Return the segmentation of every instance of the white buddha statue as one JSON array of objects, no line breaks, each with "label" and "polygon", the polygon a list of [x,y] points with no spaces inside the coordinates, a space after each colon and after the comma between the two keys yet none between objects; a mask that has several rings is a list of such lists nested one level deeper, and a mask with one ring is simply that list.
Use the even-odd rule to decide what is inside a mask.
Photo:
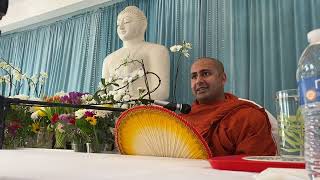
[{"label": "white buddha statue", "polygon": [[[170,69],[169,54],[167,48],[161,45],[145,42],[144,36],[147,26],[147,19],[143,12],[135,6],[128,6],[118,14],[117,23],[117,32],[119,37],[123,42],[123,47],[108,55],[104,60],[102,72],[102,78],[108,79],[115,74],[120,77],[124,77],[142,67],[139,63],[130,63],[118,69],[117,68],[127,60],[143,60],[146,71],[152,72],[156,74],[160,77],[161,81],[159,88],[151,94],[151,99],[163,100],[168,99],[169,95],[170,79]],[[143,76],[129,85],[129,92],[132,96],[132,99],[139,98],[139,93],[138,88],[146,88],[144,78]],[[154,75],[148,73],[147,77],[150,91],[156,88],[158,84],[158,78]],[[149,98],[149,96],[145,96],[145,98]]]}]

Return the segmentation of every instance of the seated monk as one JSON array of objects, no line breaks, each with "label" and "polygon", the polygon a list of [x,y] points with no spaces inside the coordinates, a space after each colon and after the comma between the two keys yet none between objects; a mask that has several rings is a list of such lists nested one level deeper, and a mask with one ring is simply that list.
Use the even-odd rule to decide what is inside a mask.
[{"label": "seated monk", "polygon": [[[111,77],[115,76],[124,79],[134,72],[141,69],[141,64],[132,60],[142,60],[143,60],[146,71],[152,72],[159,76],[161,82],[159,87],[157,88],[159,82],[157,77],[152,74],[147,74],[149,91],[156,89],[150,96],[146,96],[145,98],[164,100],[168,99],[170,86],[170,70],[169,53],[166,47],[161,45],[147,42],[144,41],[144,36],[147,26],[147,19],[143,12],[135,6],[129,6],[120,12],[117,18],[117,32],[119,37],[123,42],[123,47],[108,55],[104,60],[102,72],[102,78],[107,80]],[[143,77],[140,77],[139,79],[131,83],[127,90],[133,100],[142,96],[138,90],[142,88],[147,90],[146,84]],[[134,63],[123,65],[127,61],[131,61]]]},{"label": "seated monk", "polygon": [[247,155],[276,155],[276,145],[272,138],[271,127],[268,117],[264,109],[250,102],[242,100],[232,94],[224,92],[224,86],[227,79],[223,65],[219,60],[211,58],[200,58],[195,61],[191,68],[191,83],[193,95],[197,98],[192,105],[192,109],[190,113],[181,115],[194,126],[207,142],[212,152],[213,156],[238,155],[242,154]]}]

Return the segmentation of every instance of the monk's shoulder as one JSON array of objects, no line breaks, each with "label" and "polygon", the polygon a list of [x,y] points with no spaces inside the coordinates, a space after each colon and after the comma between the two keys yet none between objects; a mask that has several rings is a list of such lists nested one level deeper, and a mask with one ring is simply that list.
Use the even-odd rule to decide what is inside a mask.
[{"label": "monk's shoulder", "polygon": [[228,126],[248,126],[252,127],[259,128],[262,126],[264,126],[268,119],[264,112],[256,108],[252,107],[245,107],[234,111],[230,113],[226,119],[227,119],[227,122]]}]

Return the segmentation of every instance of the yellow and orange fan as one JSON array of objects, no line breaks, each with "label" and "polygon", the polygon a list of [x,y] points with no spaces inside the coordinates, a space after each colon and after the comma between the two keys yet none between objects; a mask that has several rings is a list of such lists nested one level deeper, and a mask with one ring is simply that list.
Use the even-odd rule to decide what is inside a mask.
[{"label": "yellow and orange fan", "polygon": [[208,159],[212,156],[208,146],[204,139],[201,136],[190,124],[181,117],[173,112],[161,107],[147,105],[149,106],[140,106],[132,108],[124,112],[119,118],[116,125],[116,143],[121,154],[136,155],[142,155],[179,158],[202,159]]}]

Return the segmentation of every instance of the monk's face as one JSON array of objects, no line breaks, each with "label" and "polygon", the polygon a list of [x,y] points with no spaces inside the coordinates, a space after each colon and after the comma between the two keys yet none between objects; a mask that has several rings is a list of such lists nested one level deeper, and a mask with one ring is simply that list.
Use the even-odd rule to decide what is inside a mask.
[{"label": "monk's face", "polygon": [[224,99],[224,85],[226,81],[226,76],[224,72],[218,68],[217,69],[217,64],[212,60],[205,59],[202,59],[198,60],[192,65],[191,70],[191,86],[193,94],[196,98],[199,103],[202,104],[211,103],[217,100],[220,100]]},{"label": "monk's face", "polygon": [[142,36],[143,38],[145,29],[144,28],[144,22],[143,20],[139,20],[135,17],[129,14],[125,13],[120,15],[119,14],[117,21],[117,32],[119,37],[122,41],[126,41],[134,39]]}]

